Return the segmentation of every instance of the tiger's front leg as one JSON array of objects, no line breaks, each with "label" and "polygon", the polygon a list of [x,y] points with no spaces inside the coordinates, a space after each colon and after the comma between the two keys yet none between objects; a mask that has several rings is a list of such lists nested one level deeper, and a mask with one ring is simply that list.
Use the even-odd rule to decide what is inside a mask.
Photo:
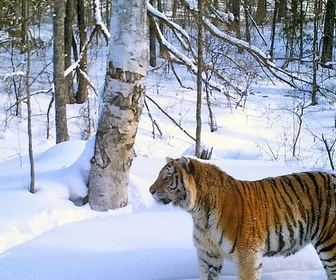
[{"label": "tiger's front leg", "polygon": [[204,248],[197,248],[198,260],[201,277],[201,280],[215,280],[219,279],[223,265],[223,258],[216,252],[211,251],[207,250]]}]

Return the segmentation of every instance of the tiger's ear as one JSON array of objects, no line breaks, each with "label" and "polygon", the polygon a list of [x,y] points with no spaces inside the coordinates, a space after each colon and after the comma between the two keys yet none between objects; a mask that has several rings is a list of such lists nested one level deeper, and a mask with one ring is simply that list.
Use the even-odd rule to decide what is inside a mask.
[{"label": "tiger's ear", "polygon": [[167,156],[166,159],[167,164],[168,163],[172,161],[173,161],[173,159]]},{"label": "tiger's ear", "polygon": [[185,157],[181,157],[179,160],[179,162],[182,167],[183,168],[187,171],[189,172],[190,170],[190,161],[189,159]]}]

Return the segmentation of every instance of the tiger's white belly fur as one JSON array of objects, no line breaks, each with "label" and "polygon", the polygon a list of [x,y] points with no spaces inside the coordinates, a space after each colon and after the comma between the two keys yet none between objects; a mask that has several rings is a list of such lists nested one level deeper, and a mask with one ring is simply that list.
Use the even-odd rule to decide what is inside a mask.
[{"label": "tiger's white belly fur", "polygon": [[193,235],[194,243],[197,249],[202,248],[209,250],[210,248],[216,252],[224,258],[229,260],[233,260],[233,256],[230,252],[233,246],[233,242],[224,236],[222,235],[222,231],[220,228],[216,227],[217,223],[215,221],[215,215],[210,214],[207,220],[209,223],[204,223],[205,220],[200,217],[193,217],[194,222]]},{"label": "tiger's white belly fur", "polygon": [[[287,256],[295,253],[310,243],[309,234],[307,234],[307,241],[301,238],[302,233],[298,227],[294,228],[293,227],[291,232],[285,225],[278,233],[276,230],[270,230],[268,236],[259,244],[246,244],[246,250],[253,250],[256,252],[260,252],[264,256],[280,256],[284,255]],[[218,225],[215,221],[216,216],[211,213],[208,217],[206,225],[204,222],[205,220],[200,217],[193,217],[194,223],[194,243],[197,248],[202,247],[217,251],[224,258],[230,260],[234,260],[235,242],[239,241],[240,237],[236,236],[237,240],[231,240],[227,238],[222,234],[223,230],[215,225]],[[254,248],[247,248],[252,247]]]}]

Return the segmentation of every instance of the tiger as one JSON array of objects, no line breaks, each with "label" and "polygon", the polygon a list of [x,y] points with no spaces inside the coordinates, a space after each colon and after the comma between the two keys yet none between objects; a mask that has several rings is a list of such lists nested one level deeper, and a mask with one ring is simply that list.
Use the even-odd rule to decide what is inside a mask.
[{"label": "tiger", "polygon": [[161,169],[155,182],[150,186],[149,191],[156,202],[160,204],[172,204],[185,210],[191,214],[193,222],[193,241],[196,248],[200,275],[202,280],[215,280],[219,278],[222,270],[224,259],[232,260],[236,267],[238,279],[243,280],[259,280],[261,275],[264,256],[287,256],[295,253],[308,244],[312,244],[316,251],[327,275],[328,280],[336,280],[336,175],[317,171],[310,171],[290,174],[253,181],[235,179],[215,165],[203,162],[197,159],[184,157],[174,159],[167,157],[165,166]]}]

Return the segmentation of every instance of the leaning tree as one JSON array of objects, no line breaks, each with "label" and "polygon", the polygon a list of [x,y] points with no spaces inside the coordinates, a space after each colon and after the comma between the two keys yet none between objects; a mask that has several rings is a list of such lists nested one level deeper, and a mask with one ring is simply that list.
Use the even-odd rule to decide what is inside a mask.
[{"label": "leaning tree", "polygon": [[128,199],[128,193],[129,171],[132,161],[134,143],[138,125],[143,106],[146,87],[147,55],[146,26],[146,0],[113,0],[112,4],[111,21],[111,33],[106,73],[101,112],[96,135],[94,153],[89,179],[89,202],[93,210],[103,211],[126,206]]}]

